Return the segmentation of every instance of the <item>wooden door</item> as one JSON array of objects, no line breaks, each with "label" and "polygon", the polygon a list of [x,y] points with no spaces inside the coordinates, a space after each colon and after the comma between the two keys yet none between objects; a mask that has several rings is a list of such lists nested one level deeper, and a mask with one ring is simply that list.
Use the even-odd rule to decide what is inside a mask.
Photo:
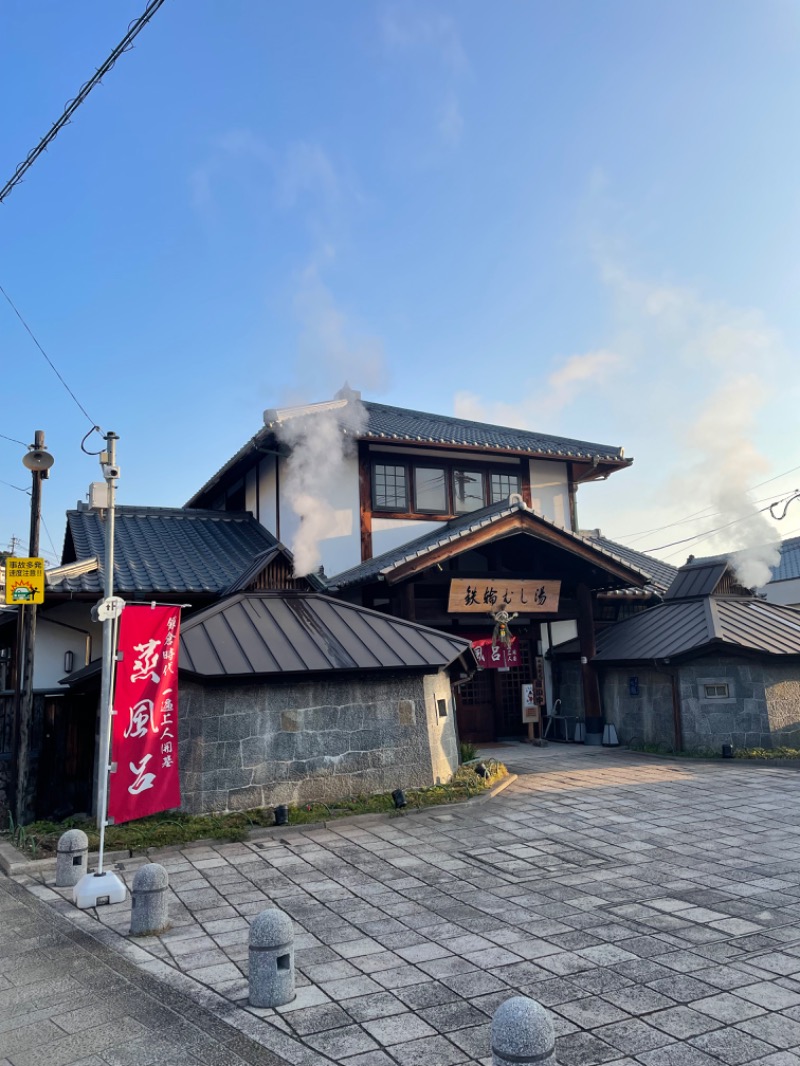
[{"label": "wooden door", "polygon": [[456,688],[456,710],[459,740],[466,742],[478,743],[495,741],[495,702],[491,675],[494,671],[480,671],[475,674],[472,679]]},{"label": "wooden door", "polygon": [[92,804],[93,775],[97,699],[96,695],[44,697],[42,712],[42,732],[37,777],[37,818],[52,818],[59,820],[74,813],[90,813]]}]

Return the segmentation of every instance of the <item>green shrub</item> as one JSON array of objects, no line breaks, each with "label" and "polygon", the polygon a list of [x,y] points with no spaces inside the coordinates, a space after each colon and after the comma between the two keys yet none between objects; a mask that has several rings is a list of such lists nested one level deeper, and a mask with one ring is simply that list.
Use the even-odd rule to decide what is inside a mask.
[{"label": "green shrub", "polygon": [[459,757],[460,763],[467,763],[477,758],[477,750],[474,744],[467,742],[461,742],[459,746]]}]

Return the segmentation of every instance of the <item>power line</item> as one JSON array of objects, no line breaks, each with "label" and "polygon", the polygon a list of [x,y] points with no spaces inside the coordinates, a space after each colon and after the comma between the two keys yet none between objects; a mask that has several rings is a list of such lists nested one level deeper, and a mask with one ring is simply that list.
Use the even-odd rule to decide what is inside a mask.
[{"label": "power line", "polygon": [[40,516],[41,521],[46,533],[49,542],[52,549],[53,557],[56,561],[57,565],[60,560],[59,554],[56,549],[51,535],[43,516]]},{"label": "power line", "polygon": [[143,14],[129,24],[127,33],[95,73],[80,89],[75,98],[68,103],[62,114],[45,135],[17,168],[13,175],[0,192],[1,204],[14,187],[19,184],[27,171],[55,138],[62,128],[70,122],[73,115],[92,90],[112,68],[119,56],[130,49],[135,38],[165,1],[163,0],[150,0]]},{"label": "power line", "polygon": [[9,304],[41,353],[64,387],[85,417],[91,422],[94,428],[95,423],[70,387],[57,369],[54,364],[13,302],[0,284],[0,292]]},{"label": "power line", "polygon": [[0,480],[0,484],[2,484],[8,487],[16,490],[30,495],[30,489],[25,488],[14,485],[4,480]]},{"label": "power line", "polygon": [[23,442],[4,434],[0,433],[0,438],[16,444],[20,444],[23,447],[29,447]]},{"label": "power line", "polygon": [[705,539],[715,533],[727,528],[740,522],[749,520],[758,515],[770,509],[767,506],[749,514],[733,520],[720,526],[714,528],[689,537],[677,540],[666,544],[645,549],[645,553],[660,551],[674,546],[688,543],[694,541]]},{"label": "power line", "polygon": [[[688,522],[698,518],[711,518],[723,513],[719,511],[707,513],[707,506],[679,520],[646,530],[635,533],[619,535],[621,540],[629,540],[638,539]],[[753,491],[799,470],[800,466],[797,466],[748,488],[746,492]]]}]

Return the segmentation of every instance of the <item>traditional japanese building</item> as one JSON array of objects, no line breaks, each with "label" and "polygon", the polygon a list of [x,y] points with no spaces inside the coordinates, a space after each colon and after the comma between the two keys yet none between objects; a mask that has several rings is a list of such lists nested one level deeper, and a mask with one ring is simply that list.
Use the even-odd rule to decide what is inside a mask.
[{"label": "traditional japanese building", "polygon": [[[524,734],[520,703],[523,684],[534,684],[536,701],[547,710],[564,698],[546,653],[552,644],[576,635],[580,643],[581,687],[570,694],[570,714],[587,720],[587,733],[596,738],[601,722],[600,693],[592,661],[597,626],[654,602],[670,581],[673,569],[602,538],[598,533],[578,533],[577,494],[580,484],[603,479],[631,465],[620,447],[473,422],[365,401],[347,387],[330,402],[265,412],[265,425],[187,502],[189,507],[248,510],[275,535],[291,545],[302,522],[294,508],[296,467],[329,460],[316,445],[319,438],[340,452],[318,500],[327,517],[318,542],[328,592],[347,601],[471,639],[484,668],[458,686],[458,723],[461,738],[482,741]],[[498,609],[508,611],[512,644],[492,643]]]}]

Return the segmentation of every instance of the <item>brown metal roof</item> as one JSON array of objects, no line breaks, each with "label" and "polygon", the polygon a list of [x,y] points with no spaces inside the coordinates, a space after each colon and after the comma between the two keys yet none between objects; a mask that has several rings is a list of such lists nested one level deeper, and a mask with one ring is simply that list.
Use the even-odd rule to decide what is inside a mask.
[{"label": "brown metal roof", "polygon": [[182,625],[180,669],[202,678],[214,679],[350,671],[411,670],[430,673],[450,664],[471,647],[469,641],[318,594],[282,591],[237,594],[195,615]]}]

